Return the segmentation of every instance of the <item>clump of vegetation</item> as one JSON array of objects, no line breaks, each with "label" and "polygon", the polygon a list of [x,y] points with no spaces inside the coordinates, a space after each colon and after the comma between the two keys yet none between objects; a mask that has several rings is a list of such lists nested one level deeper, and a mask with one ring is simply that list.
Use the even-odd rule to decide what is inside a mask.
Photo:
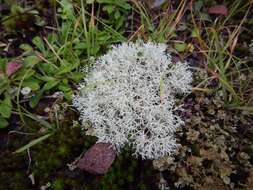
[{"label": "clump of vegetation", "polygon": [[192,74],[187,64],[179,62],[173,65],[171,61],[171,55],[165,52],[167,47],[165,44],[158,44],[151,42],[146,43],[142,42],[134,43],[123,43],[117,46],[113,46],[109,52],[98,59],[91,69],[90,73],[80,85],[78,95],[74,96],[73,102],[75,107],[80,111],[80,118],[84,126],[87,121],[92,123],[93,134],[98,138],[98,142],[110,143],[115,147],[118,152],[128,143],[135,149],[135,154],[140,156],[144,159],[156,159],[164,156],[168,154],[171,155],[177,150],[178,146],[174,137],[174,132],[183,124],[183,120],[174,113],[181,110],[180,106],[176,106],[174,98],[175,94],[181,94],[191,91]]}]

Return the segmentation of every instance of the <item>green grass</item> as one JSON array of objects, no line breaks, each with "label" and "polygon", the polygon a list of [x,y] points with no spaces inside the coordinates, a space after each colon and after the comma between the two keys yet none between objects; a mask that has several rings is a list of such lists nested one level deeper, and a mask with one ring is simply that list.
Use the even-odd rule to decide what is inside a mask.
[{"label": "green grass", "polygon": [[181,1],[178,6],[176,10],[172,13],[170,14],[169,15],[167,11],[169,7],[169,3],[165,3],[165,4],[162,9],[163,11],[159,14],[154,16],[149,10],[147,6],[139,1],[133,0],[132,0],[133,8],[133,9],[139,16],[141,21],[140,25],[136,31],[133,31],[133,35],[132,36],[131,35],[129,40],[134,40],[132,39],[140,38],[144,40],[151,40],[157,42],[164,43],[168,43],[173,36],[174,38],[176,34],[175,32],[177,24],[179,23],[184,13],[186,5],[186,1]]},{"label": "green grass", "polygon": [[[248,111],[252,110],[252,103],[250,99],[249,93],[252,83],[252,76],[253,68],[248,64],[250,63],[245,61],[244,57],[239,57],[235,55],[236,49],[237,44],[241,34],[242,27],[246,21],[248,15],[251,8],[250,2],[244,4],[239,1],[235,1],[229,8],[229,14],[223,19],[217,19],[212,23],[208,25],[205,24],[204,19],[200,20],[202,27],[197,29],[199,30],[197,38],[199,42],[200,46],[199,51],[204,55],[206,63],[205,68],[210,75],[212,80],[216,79],[220,82],[216,90],[217,93],[221,93],[224,99],[224,105],[227,107],[232,109],[243,108]],[[229,21],[234,15],[238,14],[243,10],[244,16],[237,25],[231,25]],[[204,18],[198,13],[192,13],[193,23],[197,28],[196,22],[193,18]],[[244,76],[247,76],[247,79],[243,79]]]},{"label": "green grass", "polygon": [[[80,1],[80,3],[72,3],[66,0],[58,0],[55,9],[58,21],[57,28],[54,28],[53,32],[49,32],[46,36],[38,36],[34,37],[31,44],[21,44],[20,48],[24,53],[15,59],[23,62],[22,68],[10,77],[2,74],[0,83],[1,89],[0,96],[5,97],[0,103],[0,111],[5,109],[0,114],[0,128],[4,128],[8,126],[8,120],[12,113],[19,115],[23,126],[27,127],[26,117],[40,124],[42,128],[46,129],[43,137],[49,137],[47,134],[52,132],[52,128],[59,129],[59,122],[56,114],[55,123],[50,124],[46,121],[44,122],[28,110],[34,109],[45,96],[51,96],[56,92],[61,92],[66,103],[71,104],[72,95],[79,81],[86,75],[85,70],[89,68],[93,59],[104,52],[114,43],[126,41],[123,32],[125,16],[131,6],[127,2],[115,4],[116,1],[102,1],[98,4],[99,8],[94,13],[94,3],[87,4],[86,1]],[[0,58],[1,70],[5,70],[6,64],[12,59]],[[26,97],[21,94],[22,87],[28,87],[33,91]],[[45,138],[39,138],[32,141],[27,145],[19,150],[24,150]],[[15,94],[11,97],[9,90],[16,88]],[[110,11],[112,8],[117,10],[117,14]],[[103,14],[106,19],[98,15]]]}]

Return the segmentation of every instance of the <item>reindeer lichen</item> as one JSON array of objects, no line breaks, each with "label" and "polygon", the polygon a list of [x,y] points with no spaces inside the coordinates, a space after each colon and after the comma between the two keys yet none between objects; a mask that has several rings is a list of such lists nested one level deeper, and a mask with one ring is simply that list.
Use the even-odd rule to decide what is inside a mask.
[{"label": "reindeer lichen", "polygon": [[123,43],[119,45],[115,45],[108,53],[98,58],[95,62],[89,74],[79,86],[79,93],[73,97],[73,103],[80,113],[80,119],[84,124],[88,121],[92,123],[92,127],[99,142],[113,143],[118,153],[125,144],[129,144],[135,150],[135,154],[140,156],[144,159],[156,159],[166,155],[172,155],[178,147],[174,133],[184,122],[175,112],[183,108],[175,105],[175,95],[179,93],[185,93],[189,92],[191,88],[192,74],[187,63],[178,62],[173,65],[170,54],[166,52],[167,44],[160,44],[149,42],[137,42],[135,43]]}]

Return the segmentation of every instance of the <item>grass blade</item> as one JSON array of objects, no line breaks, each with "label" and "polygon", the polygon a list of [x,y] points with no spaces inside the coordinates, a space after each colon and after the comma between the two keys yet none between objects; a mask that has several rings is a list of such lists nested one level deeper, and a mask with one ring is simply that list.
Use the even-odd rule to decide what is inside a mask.
[{"label": "grass blade", "polygon": [[29,142],[29,143],[15,151],[14,154],[20,153],[37,144],[41,142],[51,136],[53,133],[49,133],[49,134],[44,135],[36,139]]}]

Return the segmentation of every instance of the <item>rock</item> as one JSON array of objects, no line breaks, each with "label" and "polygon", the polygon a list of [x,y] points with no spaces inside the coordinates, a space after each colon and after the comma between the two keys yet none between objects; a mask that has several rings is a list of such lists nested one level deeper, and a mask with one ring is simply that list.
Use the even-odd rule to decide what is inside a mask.
[{"label": "rock", "polygon": [[78,162],[77,164],[77,168],[81,169],[93,174],[104,174],[108,171],[112,164],[116,156],[116,152],[112,144],[108,143],[97,143],[90,148]]},{"label": "rock", "polygon": [[228,15],[228,11],[226,6],[222,5],[218,5],[208,8],[208,13],[211,14],[215,14],[227,16]]}]

